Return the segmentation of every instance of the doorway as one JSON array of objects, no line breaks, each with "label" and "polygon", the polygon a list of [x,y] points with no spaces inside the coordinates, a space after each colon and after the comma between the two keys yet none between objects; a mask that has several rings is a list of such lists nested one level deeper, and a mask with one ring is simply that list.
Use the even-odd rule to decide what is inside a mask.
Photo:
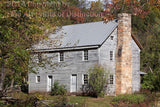
[{"label": "doorway", "polygon": [[53,84],[53,79],[52,75],[48,75],[47,80],[47,91],[50,92]]},{"label": "doorway", "polygon": [[77,74],[72,74],[71,79],[71,90],[69,91],[73,92],[76,92],[77,90]]}]

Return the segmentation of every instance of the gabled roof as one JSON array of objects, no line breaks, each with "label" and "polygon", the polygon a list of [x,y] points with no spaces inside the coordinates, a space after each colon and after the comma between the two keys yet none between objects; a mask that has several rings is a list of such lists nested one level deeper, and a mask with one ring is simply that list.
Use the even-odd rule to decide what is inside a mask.
[{"label": "gabled roof", "polygon": [[[119,24],[115,21],[117,20],[114,20],[107,23],[104,23],[104,21],[96,22],[87,23],[79,24],[69,25],[63,26],[61,30],[58,31],[54,34],[52,34],[48,37],[51,39],[55,39],[57,35],[60,36],[62,35],[61,43],[62,44],[55,48],[62,48],[77,47],[94,46],[102,45],[102,44],[106,39],[113,31],[117,26]],[[45,43],[40,43],[34,46],[37,49],[52,49],[56,47],[51,45],[52,44],[45,45]],[[50,42],[45,42],[48,43]]]},{"label": "gabled roof", "polygon": [[[101,46],[104,42],[111,34],[118,25],[117,19],[112,21],[107,22],[109,23],[104,23],[104,21],[96,22],[87,23],[71,25],[67,25],[62,27],[62,29],[58,30],[55,34],[51,34],[49,37],[49,40],[44,42],[40,42],[40,43],[34,46],[35,50],[44,51],[55,50],[53,51],[68,49],[68,50],[73,49],[78,49],[82,48],[87,47],[95,48],[97,46]],[[136,38],[132,35],[131,35],[133,39],[139,47],[141,49],[143,48]],[[55,44],[52,44],[51,40],[56,40],[56,38],[59,44],[55,46]],[[61,37],[60,42],[57,38],[57,36],[61,36],[62,34],[62,39]]]},{"label": "gabled roof", "polygon": [[81,24],[77,24],[73,25],[63,26],[61,31],[57,32],[57,36],[58,35],[62,34],[63,36],[62,43],[61,47],[65,47],[80,46],[84,46],[97,45],[101,45],[108,36],[110,36],[110,35],[115,28],[117,27],[118,23],[114,20],[115,21],[111,21],[107,23],[107,24],[102,21],[98,22],[87,23]]}]

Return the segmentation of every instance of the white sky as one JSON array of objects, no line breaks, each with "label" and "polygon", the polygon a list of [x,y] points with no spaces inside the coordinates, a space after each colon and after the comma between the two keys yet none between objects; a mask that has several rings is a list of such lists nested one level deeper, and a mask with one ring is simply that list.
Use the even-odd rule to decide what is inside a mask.
[{"label": "white sky", "polygon": [[[86,0],[89,1],[99,1],[97,0]],[[101,1],[102,1],[103,0],[101,0]]]}]

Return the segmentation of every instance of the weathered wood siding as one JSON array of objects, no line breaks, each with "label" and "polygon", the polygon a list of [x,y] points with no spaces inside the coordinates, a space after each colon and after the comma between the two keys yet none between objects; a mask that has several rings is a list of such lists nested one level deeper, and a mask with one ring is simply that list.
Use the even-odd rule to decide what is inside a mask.
[{"label": "weathered wood siding", "polygon": [[[87,73],[89,68],[95,65],[96,64],[98,64],[98,49],[89,49],[88,52],[88,61],[82,61],[82,56],[83,50],[71,51],[64,51],[64,53],[65,57],[63,62],[58,62],[58,52],[54,53],[47,53],[43,55],[50,56],[57,56],[52,59],[53,61],[53,63],[57,63],[60,65],[55,67],[57,68],[53,70],[41,69],[39,69],[37,74],[29,73],[29,92],[42,91],[47,91],[47,77],[48,75],[52,75],[53,77],[53,81],[58,80],[60,84],[66,85],[65,86],[68,91],[70,91],[71,77],[72,74],[77,74],[77,91],[81,91],[82,85],[82,75]],[[41,83],[36,83],[36,76],[37,76],[39,75],[41,79],[40,82]]]},{"label": "weathered wood siding", "polygon": [[[116,28],[109,37],[103,44],[99,49],[99,63],[107,70],[105,71],[109,73],[108,77],[110,80],[110,75],[113,75],[113,84],[111,84],[109,83],[106,91],[108,95],[109,94],[114,94],[115,90],[115,74],[114,76],[115,72],[115,54],[117,43],[117,28]],[[111,61],[110,58],[110,51],[113,51],[113,58]],[[111,36],[113,36],[113,40],[111,40]],[[108,82],[110,82],[109,79]]]},{"label": "weathered wood siding", "polygon": [[137,45],[133,39],[132,39],[131,43],[132,42],[131,44],[132,48],[132,92],[135,92],[140,90],[140,49]]},{"label": "weathered wood siding", "polygon": [[[106,40],[99,49],[88,49],[88,61],[83,61],[82,58],[82,54],[84,50],[64,51],[64,55],[65,57],[63,62],[58,62],[58,56],[59,52],[48,53],[44,53],[43,56],[50,58],[51,58],[52,62],[52,63],[56,63],[59,65],[55,67],[55,69],[48,67],[48,65],[46,65],[46,69],[39,68],[39,71],[38,69],[37,74],[29,73],[29,93],[39,91],[46,92],[47,90],[47,77],[48,75],[52,75],[53,79],[53,82],[57,80],[60,82],[58,83],[65,85],[66,89],[70,92],[71,80],[71,75],[73,74],[77,74],[77,92],[80,92],[82,88],[82,83],[83,77],[82,75],[87,73],[89,68],[95,65],[96,64],[100,64],[104,67],[106,68],[106,72],[109,72],[110,75],[113,75],[113,84],[108,84],[108,86],[106,92],[111,95],[115,94],[115,54],[117,43],[117,27],[112,33]],[[132,81],[133,89],[132,87],[133,92],[138,91],[139,91],[140,87],[140,73],[139,75],[140,67],[140,50],[139,48],[133,39],[132,40],[132,61],[133,67],[132,65],[133,75],[133,83]],[[36,83],[36,76],[40,76],[40,82],[38,83]],[[110,58],[110,51],[113,51],[113,58],[111,61]],[[113,36],[113,40],[111,40],[111,36]]]}]

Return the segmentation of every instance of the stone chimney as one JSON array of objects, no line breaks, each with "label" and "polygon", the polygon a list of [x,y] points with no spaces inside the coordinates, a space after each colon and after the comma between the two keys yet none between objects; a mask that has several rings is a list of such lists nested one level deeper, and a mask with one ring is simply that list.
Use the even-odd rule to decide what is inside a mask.
[{"label": "stone chimney", "polygon": [[127,13],[120,13],[122,14],[118,14],[118,32],[117,43],[116,56],[115,54],[116,59],[116,63],[115,80],[115,93],[116,95],[123,94],[128,94],[132,93],[132,58],[131,41],[131,15]]}]

